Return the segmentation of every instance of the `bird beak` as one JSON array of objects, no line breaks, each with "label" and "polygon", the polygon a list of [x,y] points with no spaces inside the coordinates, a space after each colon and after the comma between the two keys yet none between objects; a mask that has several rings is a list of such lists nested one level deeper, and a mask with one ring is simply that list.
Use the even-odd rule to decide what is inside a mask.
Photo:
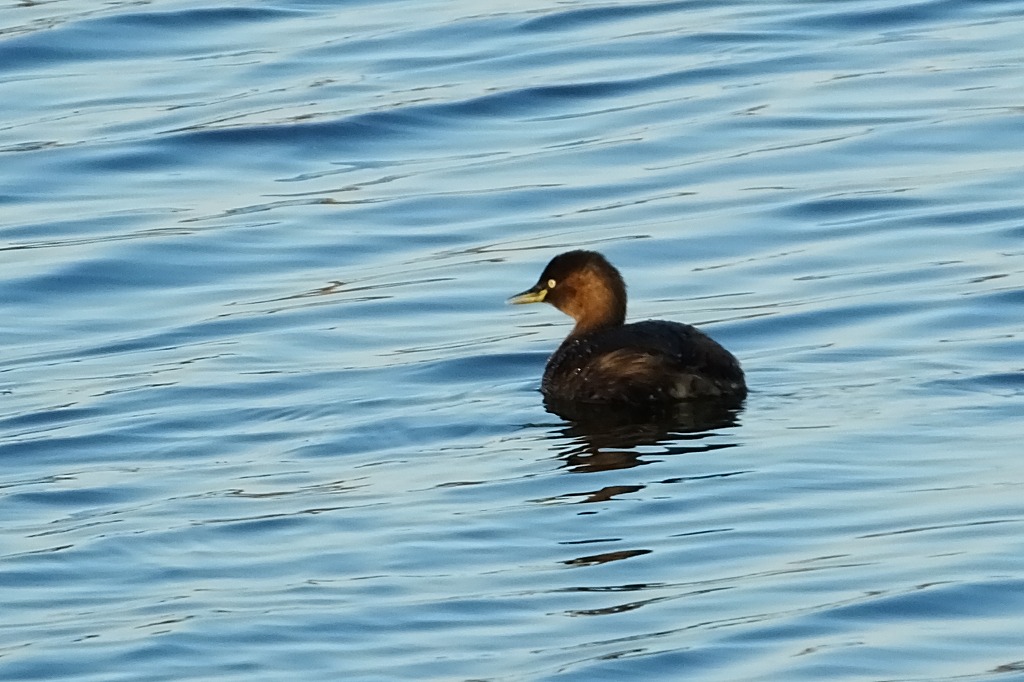
[{"label": "bird beak", "polygon": [[525,304],[543,302],[549,290],[543,284],[539,283],[532,288],[514,296],[506,301],[511,304]]}]

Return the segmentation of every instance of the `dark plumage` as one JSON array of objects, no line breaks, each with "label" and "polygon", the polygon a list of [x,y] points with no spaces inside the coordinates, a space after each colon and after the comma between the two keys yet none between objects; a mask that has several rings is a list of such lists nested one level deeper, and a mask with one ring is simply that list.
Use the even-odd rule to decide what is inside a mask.
[{"label": "dark plumage", "polygon": [[540,389],[549,400],[605,404],[652,405],[704,398],[742,399],[747,392],[740,364],[731,353],[695,327],[671,321],[648,321],[626,324],[626,286],[620,274],[600,253],[578,250],[561,254],[551,260],[534,287],[508,300],[512,303],[548,302],[575,319],[575,327],[548,361]]}]

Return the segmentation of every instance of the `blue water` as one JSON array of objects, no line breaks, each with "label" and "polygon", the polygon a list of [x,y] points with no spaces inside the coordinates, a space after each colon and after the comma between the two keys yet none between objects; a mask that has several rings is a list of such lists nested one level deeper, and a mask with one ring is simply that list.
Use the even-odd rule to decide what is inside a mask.
[{"label": "blue water", "polygon": [[[1024,408],[1024,155],[1021,2],[551,2],[92,2],[7,2],[0,13],[0,515],[0,680],[127,680],[995,680],[1024,679],[1024,464],[1019,437]],[[670,318],[701,325],[743,361],[752,393],[735,419],[712,425],[596,427],[546,412],[537,388],[546,357],[568,331],[570,321],[549,306],[506,307],[505,298],[532,285],[551,256],[577,246],[602,250],[630,282],[631,319]]]}]

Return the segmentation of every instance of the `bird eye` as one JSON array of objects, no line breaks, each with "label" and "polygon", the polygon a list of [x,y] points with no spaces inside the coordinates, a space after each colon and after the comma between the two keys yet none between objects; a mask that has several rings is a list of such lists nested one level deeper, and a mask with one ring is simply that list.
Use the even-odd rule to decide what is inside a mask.
[{"label": "bird eye", "polygon": [[556,280],[554,279],[549,279],[547,282],[547,289],[551,289],[555,288],[556,284]]}]

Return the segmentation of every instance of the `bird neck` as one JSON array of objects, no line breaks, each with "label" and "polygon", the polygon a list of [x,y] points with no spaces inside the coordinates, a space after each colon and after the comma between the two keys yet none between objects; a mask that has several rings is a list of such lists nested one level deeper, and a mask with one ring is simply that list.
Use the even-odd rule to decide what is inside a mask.
[{"label": "bird neck", "polygon": [[575,325],[570,336],[576,337],[603,329],[621,326],[625,323],[626,311],[625,302],[611,297],[600,305],[596,305],[597,301],[592,300],[586,308],[578,311],[573,316],[575,320]]}]

